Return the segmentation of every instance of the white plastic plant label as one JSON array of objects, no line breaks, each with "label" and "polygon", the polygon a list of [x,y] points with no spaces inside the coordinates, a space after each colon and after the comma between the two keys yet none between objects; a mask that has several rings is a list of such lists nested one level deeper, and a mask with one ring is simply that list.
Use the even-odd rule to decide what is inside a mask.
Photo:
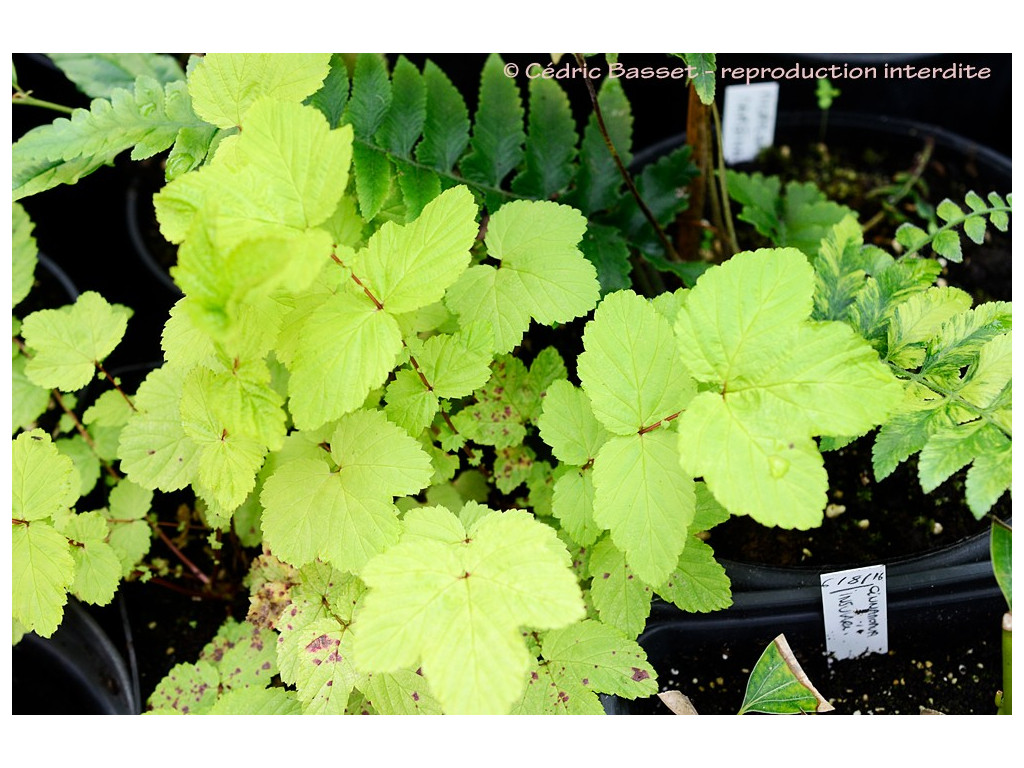
[{"label": "white plastic plant label", "polygon": [[884,565],[876,565],[824,574],[820,575],[827,649],[831,657],[838,659],[848,659],[874,653],[888,653],[886,573]]},{"label": "white plastic plant label", "polygon": [[779,88],[779,83],[775,81],[758,83],[733,85],[725,87],[725,92],[722,123],[724,160],[728,164],[754,160],[761,149],[771,146],[774,140]]}]

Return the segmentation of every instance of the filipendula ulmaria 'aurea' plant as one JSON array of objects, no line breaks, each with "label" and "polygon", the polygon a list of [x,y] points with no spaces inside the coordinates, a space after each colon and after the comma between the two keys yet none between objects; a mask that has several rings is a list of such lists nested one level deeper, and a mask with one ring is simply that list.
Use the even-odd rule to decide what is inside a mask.
[{"label": "filipendula ulmaria 'aurea' plant", "polygon": [[[16,644],[28,630],[47,638],[59,627],[68,593],[86,602],[103,605],[112,599],[121,579],[134,572],[150,546],[150,528],[145,519],[153,493],[123,478],[111,467],[117,457],[117,436],[131,409],[130,399],[114,384],[77,417],[78,394],[98,375],[113,383],[101,364],[122,338],[131,310],[119,305],[111,305],[95,292],[85,292],[71,306],[33,311],[22,319],[12,317],[12,424],[16,437],[12,446],[12,510],[13,640]],[[12,218],[13,308],[17,308],[32,290],[38,255],[30,221],[22,206],[14,204]]]},{"label": "filipendula ulmaria 'aurea' plant", "polygon": [[[227,623],[196,664],[178,665],[150,699],[156,712],[601,712],[598,691],[631,698],[656,692],[654,673],[636,642],[655,594],[691,612],[728,606],[729,581],[698,534],[734,513],[793,528],[817,525],[825,505],[827,481],[815,437],[859,435],[882,423],[902,399],[903,387],[870,346],[846,324],[815,319],[815,274],[805,255],[791,247],[743,253],[707,271],[694,288],[647,299],[627,289],[602,293],[597,270],[580,249],[590,224],[580,209],[554,201],[503,200],[492,190],[446,181],[420,199],[403,191],[387,217],[369,211],[364,189],[381,181],[361,151],[398,166],[392,155],[369,149],[365,124],[380,100],[359,98],[358,71],[349,97],[328,56],[208,56],[190,65],[185,95],[213,143],[199,168],[176,175],[154,199],[162,233],[180,248],[174,277],[185,293],[164,328],[165,364],[147,377],[132,398],[133,408],[119,430],[117,457],[126,479],[149,492],[193,488],[207,522],[265,547],[250,573],[251,621]],[[557,348],[526,351],[530,325],[558,325],[591,314],[573,376]],[[504,145],[482,130],[468,166],[496,167]],[[423,132],[405,140],[406,151],[433,142],[428,98]],[[392,101],[376,125],[407,125]],[[577,197],[592,188],[577,177]]]}]

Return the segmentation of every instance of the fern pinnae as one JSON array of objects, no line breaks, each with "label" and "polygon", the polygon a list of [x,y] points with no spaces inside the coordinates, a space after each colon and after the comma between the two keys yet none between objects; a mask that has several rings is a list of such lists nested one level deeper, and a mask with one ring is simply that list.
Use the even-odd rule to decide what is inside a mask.
[{"label": "fern pinnae", "polygon": [[1007,231],[1009,224],[1008,214],[1012,211],[1012,196],[1006,194],[1005,198],[994,192],[988,194],[988,204],[973,190],[965,195],[965,201],[970,211],[965,213],[959,205],[947,198],[936,207],[936,216],[947,223],[930,233],[910,223],[903,224],[896,230],[896,241],[907,249],[904,258],[918,253],[930,244],[935,254],[957,263],[963,260],[958,230],[961,226],[966,234],[976,244],[984,243],[986,221],[1001,232]]}]

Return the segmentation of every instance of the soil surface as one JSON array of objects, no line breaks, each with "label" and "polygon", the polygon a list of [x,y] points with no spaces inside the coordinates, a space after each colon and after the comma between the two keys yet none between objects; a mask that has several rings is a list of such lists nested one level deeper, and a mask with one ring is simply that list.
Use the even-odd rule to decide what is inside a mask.
[{"label": "soil surface", "polygon": [[[907,635],[892,643],[888,654],[831,662],[817,650],[814,642],[787,637],[799,662],[820,694],[836,708],[830,714],[921,714],[924,708],[947,714],[996,714],[996,694],[1002,687],[999,606],[992,605],[985,628],[965,633],[968,639],[958,638],[956,633],[947,633],[944,638]],[[679,690],[689,697],[699,714],[736,714],[742,702],[749,673],[764,648],[774,639],[771,632],[766,631],[757,637],[736,642],[705,643],[695,647],[679,634],[673,647],[648,649],[648,656],[658,672],[661,690]],[[618,701],[627,714],[672,714],[656,696],[634,702]]]}]

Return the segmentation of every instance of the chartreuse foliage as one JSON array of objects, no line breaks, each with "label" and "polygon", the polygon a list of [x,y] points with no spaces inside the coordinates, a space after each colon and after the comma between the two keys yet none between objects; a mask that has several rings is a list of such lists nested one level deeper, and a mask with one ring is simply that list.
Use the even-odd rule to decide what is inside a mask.
[{"label": "chartreuse foliage", "polygon": [[[118,77],[80,69],[90,88],[110,87],[110,100],[15,145],[15,196],[73,179],[129,146],[139,155],[170,149],[168,183],[153,199],[162,234],[179,249],[173,275],[184,293],[163,328],[164,361],[131,395],[112,388],[94,400],[77,423],[21,433],[14,442],[15,630],[54,631],[68,592],[101,603],[122,578],[144,572],[152,493],[191,489],[206,526],[264,550],[250,571],[251,609],[246,624],[229,622],[196,663],[176,667],[149,701],[154,711],[200,713],[599,713],[599,692],[634,697],[656,693],[655,675],[636,642],[656,596],[691,612],[728,607],[730,582],[699,534],[737,513],[770,525],[804,529],[822,521],[827,482],[819,449],[880,427],[876,460],[883,467],[919,451],[926,485],[973,460],[967,495],[983,503],[1000,489],[1003,438],[1009,464],[1009,305],[970,307],[957,291],[933,287],[934,263],[862,247],[854,220],[809,189],[748,185],[749,217],[781,247],[742,253],[704,272],[692,287],[649,299],[628,289],[629,253],[657,241],[623,184],[594,119],[578,137],[564,93],[554,81],[533,80],[525,101],[495,55],[485,65],[475,115],[437,66],[356,56],[351,77],[342,56],[210,55],[192,60],[183,81],[160,68],[166,109],[149,109],[155,62],[118,57],[118,68],[145,67],[130,91]],[[123,333],[128,311],[88,293],[71,307],[34,313],[15,325],[15,376],[73,411],[71,391],[89,383]],[[641,173],[637,183],[657,217],[671,218],[686,203],[674,194],[690,170],[683,153]],[[609,78],[599,93],[612,141],[628,162],[632,124],[622,87]],[[14,208],[16,292],[34,253],[28,221]],[[101,477],[119,480],[102,503],[78,513],[79,497]],[[586,318],[581,350],[552,341]],[[15,424],[40,418],[38,400]]]},{"label": "chartreuse foliage", "polygon": [[[846,321],[873,344],[881,358],[903,383],[903,397],[896,411],[879,431],[872,451],[876,478],[887,477],[901,462],[918,453],[918,474],[922,488],[928,493],[959,470],[969,465],[964,488],[966,502],[976,517],[981,518],[1011,485],[1012,424],[1011,303],[993,301],[972,308],[971,296],[956,288],[934,286],[938,264],[908,255],[897,260],[876,248],[863,245],[859,228],[851,217],[837,224],[824,242],[815,264],[819,286],[816,315]],[[994,210],[992,221],[1004,229],[1009,223]],[[980,202],[976,195],[968,195],[968,201]]]}]

